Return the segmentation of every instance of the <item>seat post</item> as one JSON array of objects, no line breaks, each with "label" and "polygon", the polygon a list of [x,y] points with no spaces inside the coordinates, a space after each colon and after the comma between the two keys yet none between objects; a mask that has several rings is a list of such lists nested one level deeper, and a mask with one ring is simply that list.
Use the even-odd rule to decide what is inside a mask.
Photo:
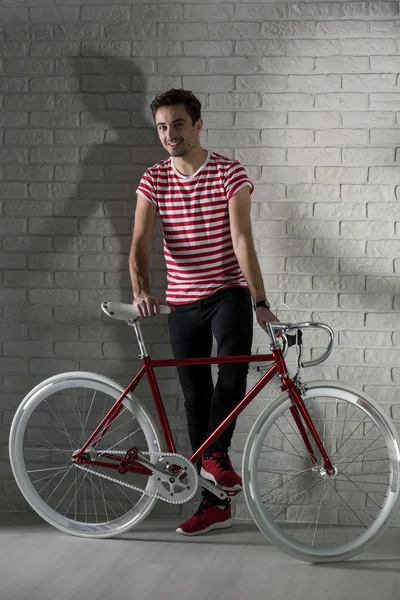
[{"label": "seat post", "polygon": [[149,356],[146,348],[144,340],[142,334],[140,324],[138,319],[136,319],[132,321],[127,321],[128,325],[134,328],[137,339],[139,345],[140,353],[139,358],[141,359],[145,358]]}]

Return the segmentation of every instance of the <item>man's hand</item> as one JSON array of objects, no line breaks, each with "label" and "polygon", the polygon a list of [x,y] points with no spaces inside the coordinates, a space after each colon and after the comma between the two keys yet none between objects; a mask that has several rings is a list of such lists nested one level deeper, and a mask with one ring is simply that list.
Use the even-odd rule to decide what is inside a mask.
[{"label": "man's hand", "polygon": [[264,306],[259,306],[261,307],[256,308],[256,317],[259,324],[266,332],[267,328],[266,324],[268,323],[275,322],[279,322],[279,320],[274,314],[271,310]]},{"label": "man's hand", "polygon": [[147,318],[152,317],[160,313],[160,307],[159,309],[160,301],[156,297],[150,294],[145,293],[141,293],[133,302],[133,304],[141,318]]}]

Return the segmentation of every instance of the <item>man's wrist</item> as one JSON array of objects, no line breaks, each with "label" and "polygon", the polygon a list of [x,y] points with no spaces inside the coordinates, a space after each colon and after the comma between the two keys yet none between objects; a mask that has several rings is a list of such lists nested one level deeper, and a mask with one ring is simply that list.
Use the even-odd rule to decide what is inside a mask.
[{"label": "man's wrist", "polygon": [[270,309],[270,304],[267,299],[263,299],[256,302],[253,302],[253,306],[254,310],[255,310],[260,307],[265,307],[269,309]]}]

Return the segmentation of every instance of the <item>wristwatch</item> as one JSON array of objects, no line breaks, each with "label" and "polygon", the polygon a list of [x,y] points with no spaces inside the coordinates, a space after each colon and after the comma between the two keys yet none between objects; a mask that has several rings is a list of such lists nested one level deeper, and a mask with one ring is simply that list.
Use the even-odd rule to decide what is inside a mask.
[{"label": "wristwatch", "polygon": [[259,307],[263,306],[269,309],[270,308],[270,304],[266,299],[255,302],[253,304],[254,311],[255,310]]}]

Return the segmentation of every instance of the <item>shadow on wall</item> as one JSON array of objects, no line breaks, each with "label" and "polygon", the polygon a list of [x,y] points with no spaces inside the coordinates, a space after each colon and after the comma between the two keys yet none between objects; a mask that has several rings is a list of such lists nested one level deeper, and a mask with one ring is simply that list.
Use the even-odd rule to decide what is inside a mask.
[{"label": "shadow on wall", "polygon": [[[34,313],[30,319],[30,339],[40,342],[29,363],[31,372],[39,381],[53,374],[69,370],[80,370],[98,372],[115,378],[122,383],[128,382],[136,371],[138,348],[132,330],[123,323],[112,321],[100,311],[102,300],[132,302],[128,263],[128,255],[131,239],[137,184],[144,170],[165,156],[157,140],[155,128],[146,111],[145,78],[132,60],[96,56],[91,58],[92,72],[82,73],[82,59],[71,59],[71,67],[80,77],[80,93],[62,95],[60,110],[80,115],[80,127],[57,126],[53,159],[55,163],[55,182],[46,185],[47,198],[53,201],[52,217],[36,220],[35,231],[27,251],[34,267],[41,272],[45,289],[36,295],[34,289],[30,290],[30,303],[40,309],[42,323],[38,324]],[[157,225],[150,266],[152,281],[162,281],[165,269],[162,252],[161,229]],[[160,317],[147,330],[145,339],[153,343],[169,341],[165,317]],[[95,66],[111,62],[113,70],[101,75]],[[27,322],[26,314],[22,310],[20,322]]]}]

